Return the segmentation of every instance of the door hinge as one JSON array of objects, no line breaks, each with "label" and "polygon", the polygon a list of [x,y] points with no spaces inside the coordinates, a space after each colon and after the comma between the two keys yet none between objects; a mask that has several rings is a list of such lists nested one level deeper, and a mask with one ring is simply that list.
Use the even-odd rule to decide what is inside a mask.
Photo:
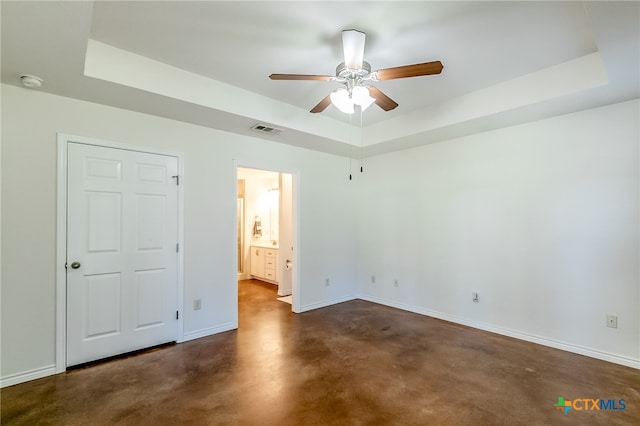
[{"label": "door hinge", "polygon": [[176,311],[176,320],[180,319],[179,318],[179,311]]},{"label": "door hinge", "polygon": [[179,243],[176,243],[176,252],[179,252]]},{"label": "door hinge", "polygon": [[179,175],[175,175],[171,177],[174,178],[176,179],[176,185],[179,186]]}]

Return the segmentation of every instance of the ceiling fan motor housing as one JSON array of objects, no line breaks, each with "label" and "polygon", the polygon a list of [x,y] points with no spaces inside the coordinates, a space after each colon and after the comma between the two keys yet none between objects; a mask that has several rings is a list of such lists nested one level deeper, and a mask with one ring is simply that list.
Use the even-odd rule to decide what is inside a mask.
[{"label": "ceiling fan motor housing", "polygon": [[341,82],[351,80],[362,81],[367,80],[371,73],[371,67],[369,63],[363,60],[362,64],[362,68],[358,69],[352,69],[348,68],[344,62],[339,64],[336,69],[336,80]]}]

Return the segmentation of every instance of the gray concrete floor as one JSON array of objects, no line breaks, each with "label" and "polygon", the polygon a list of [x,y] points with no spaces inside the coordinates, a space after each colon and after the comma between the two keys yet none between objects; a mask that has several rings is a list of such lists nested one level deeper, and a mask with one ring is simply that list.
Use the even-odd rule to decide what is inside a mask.
[{"label": "gray concrete floor", "polygon": [[[291,306],[276,300],[275,287],[258,281],[242,281],[239,285],[240,329],[176,345],[162,348],[6,388],[1,391],[1,422],[6,425],[168,425],[566,425],[640,425],[640,372],[633,369],[362,301],[353,301],[297,315],[291,313]],[[625,399],[626,410],[570,410],[566,415],[553,407],[560,395],[567,399]]]}]

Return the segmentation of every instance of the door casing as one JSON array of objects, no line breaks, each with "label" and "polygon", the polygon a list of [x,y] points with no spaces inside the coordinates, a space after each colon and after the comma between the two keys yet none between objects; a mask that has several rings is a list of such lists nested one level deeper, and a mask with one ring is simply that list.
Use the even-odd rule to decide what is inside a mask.
[{"label": "door casing", "polygon": [[[66,317],[67,301],[66,280],[67,276],[65,267],[67,247],[67,190],[66,186],[67,176],[67,151],[69,143],[78,143],[96,146],[177,157],[178,161],[178,174],[182,182],[184,176],[183,153],[170,152],[147,147],[126,144],[98,139],[58,133],[57,184],[56,250],[56,338],[55,365],[56,373],[64,372],[66,368]],[[184,334],[184,253],[184,201],[182,185],[178,185],[178,241],[180,249],[178,253],[177,278],[177,303],[180,314],[178,320],[176,342],[182,342]]]}]

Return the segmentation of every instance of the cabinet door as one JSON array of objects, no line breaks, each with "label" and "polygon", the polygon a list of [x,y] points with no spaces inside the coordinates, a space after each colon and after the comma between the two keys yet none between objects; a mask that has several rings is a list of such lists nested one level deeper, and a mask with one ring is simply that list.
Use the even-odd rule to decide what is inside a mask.
[{"label": "cabinet door", "polygon": [[254,276],[264,278],[265,274],[265,267],[263,249],[256,247],[251,247],[251,275]]}]

